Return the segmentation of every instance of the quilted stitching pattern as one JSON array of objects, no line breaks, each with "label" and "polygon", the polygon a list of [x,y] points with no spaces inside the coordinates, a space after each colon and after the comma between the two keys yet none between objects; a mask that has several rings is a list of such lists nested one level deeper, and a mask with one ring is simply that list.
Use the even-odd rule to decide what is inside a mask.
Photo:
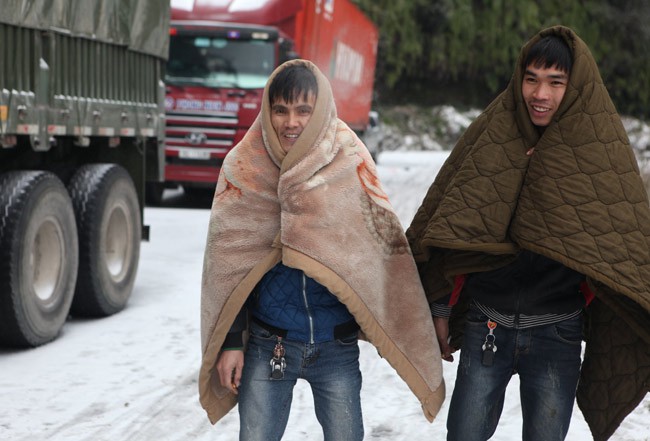
[{"label": "quilted stitching pattern", "polygon": [[595,440],[606,440],[612,435],[615,429],[629,412],[639,403],[650,389],[650,348],[625,322],[619,321],[612,310],[606,307],[600,302],[596,301],[588,310],[589,327],[594,330],[590,338],[599,344],[588,344],[585,351],[582,374],[577,395],[577,401],[582,410],[601,417],[592,419],[590,426]]},{"label": "quilted stitching pattern", "polygon": [[[267,323],[279,328],[289,330],[288,339],[309,342],[310,326],[307,309],[302,294],[303,272],[279,263],[264,276],[258,285],[255,295],[251,298],[254,314]],[[306,276],[306,285],[307,299],[309,303],[309,312],[313,320],[316,341],[325,341],[331,339],[333,329],[336,325],[349,321],[352,317],[343,304],[324,287]]]}]

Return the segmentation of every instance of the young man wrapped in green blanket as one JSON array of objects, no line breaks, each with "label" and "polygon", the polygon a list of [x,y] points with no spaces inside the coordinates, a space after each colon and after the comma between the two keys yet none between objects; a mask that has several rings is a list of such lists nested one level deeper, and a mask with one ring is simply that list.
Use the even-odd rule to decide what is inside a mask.
[{"label": "young man wrapped in green blanket", "polygon": [[[443,358],[450,361],[456,348],[462,349],[447,424],[449,440],[485,440],[493,436],[504,404],[506,386],[514,373],[519,374],[524,441],[565,439],[577,391],[578,402],[596,440],[606,440],[646,394],[650,380],[650,240],[650,212],[646,193],[633,152],[620,119],[602,81],[596,63],[585,43],[569,28],[557,26],[539,32],[523,47],[510,84],[466,130],[437,176],[407,232],[432,309]],[[584,361],[581,366],[582,321],[586,343]]]}]

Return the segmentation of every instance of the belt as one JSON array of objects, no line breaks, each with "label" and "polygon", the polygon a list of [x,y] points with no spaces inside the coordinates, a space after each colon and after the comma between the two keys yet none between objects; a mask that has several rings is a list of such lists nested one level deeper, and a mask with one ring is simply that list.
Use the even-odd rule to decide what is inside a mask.
[{"label": "belt", "polygon": [[[335,326],[334,325],[333,334],[334,339],[340,339],[345,337],[360,329],[358,323],[353,319],[349,321]],[[269,324],[251,315],[251,320],[271,334],[282,338],[286,338],[288,330],[276,327]]]}]

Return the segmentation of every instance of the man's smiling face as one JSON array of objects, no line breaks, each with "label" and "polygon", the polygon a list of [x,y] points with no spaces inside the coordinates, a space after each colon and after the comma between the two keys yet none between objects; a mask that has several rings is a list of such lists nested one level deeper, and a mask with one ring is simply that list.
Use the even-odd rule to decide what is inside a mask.
[{"label": "man's smiling face", "polygon": [[277,134],[284,152],[288,152],[294,144],[302,132],[312,116],[316,100],[316,95],[310,92],[307,94],[301,94],[292,102],[287,102],[281,97],[275,100],[271,106],[271,122]]},{"label": "man's smiling face", "polygon": [[534,125],[544,127],[549,125],[561,102],[565,94],[569,78],[568,74],[554,66],[549,68],[539,67],[535,67],[534,64],[530,64],[525,71],[522,84],[522,93],[530,118]]}]

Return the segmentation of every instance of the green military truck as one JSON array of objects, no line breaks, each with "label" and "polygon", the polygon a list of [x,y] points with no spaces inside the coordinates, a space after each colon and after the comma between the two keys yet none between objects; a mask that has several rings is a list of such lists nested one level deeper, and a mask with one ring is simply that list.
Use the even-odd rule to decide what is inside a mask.
[{"label": "green military truck", "polygon": [[162,80],[169,39],[169,0],[1,0],[0,5],[0,346],[26,347],[39,346],[57,337],[68,316],[103,317],[122,310],[131,294],[137,270],[141,240],[148,240],[148,228],[142,224],[146,182],[162,181],[164,162],[164,85]]}]

